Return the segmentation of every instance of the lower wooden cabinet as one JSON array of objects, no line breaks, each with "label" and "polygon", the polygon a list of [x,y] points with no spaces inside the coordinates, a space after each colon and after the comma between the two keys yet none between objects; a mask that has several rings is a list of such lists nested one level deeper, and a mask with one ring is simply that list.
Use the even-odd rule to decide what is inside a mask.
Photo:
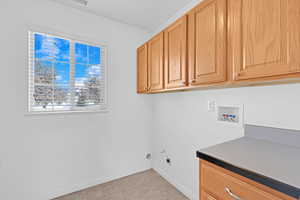
[{"label": "lower wooden cabinet", "polygon": [[201,195],[200,199],[203,200],[219,200],[215,198],[203,190],[201,191]]},{"label": "lower wooden cabinet", "polygon": [[202,160],[200,162],[200,187],[201,195],[200,193],[201,200],[262,200],[296,200],[286,195],[281,193],[246,178],[224,169],[206,161]]}]

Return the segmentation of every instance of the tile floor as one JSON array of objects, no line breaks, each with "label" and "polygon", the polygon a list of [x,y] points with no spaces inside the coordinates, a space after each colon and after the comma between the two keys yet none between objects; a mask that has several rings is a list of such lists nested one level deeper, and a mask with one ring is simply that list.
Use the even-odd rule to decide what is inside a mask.
[{"label": "tile floor", "polygon": [[81,191],[55,199],[56,200],[188,200],[188,198],[186,197],[153,170],[150,170],[143,172],[113,181],[89,188],[85,190]]}]

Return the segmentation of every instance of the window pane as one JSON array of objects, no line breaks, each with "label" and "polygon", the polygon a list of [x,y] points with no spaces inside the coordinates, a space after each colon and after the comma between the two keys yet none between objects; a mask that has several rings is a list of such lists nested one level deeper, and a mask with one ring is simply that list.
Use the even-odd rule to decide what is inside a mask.
[{"label": "window pane", "polygon": [[69,86],[70,85],[55,85],[54,90],[54,110],[67,110],[71,109],[71,103],[72,105],[71,96],[71,90]]},{"label": "window pane", "polygon": [[35,85],[34,88],[33,99],[34,97],[34,106],[36,107],[40,107],[40,110],[46,109],[50,109],[48,108],[51,107],[53,96],[53,89],[52,85]]},{"label": "window pane", "polygon": [[103,71],[101,66],[99,65],[89,65],[87,71],[89,77],[95,77],[99,79],[102,79],[103,77]]},{"label": "window pane", "polygon": [[56,54],[56,60],[58,61],[69,62],[70,60],[70,41],[64,39],[56,38],[55,37],[55,42],[56,46],[58,49],[58,54]]},{"label": "window pane", "polygon": [[89,76],[85,84],[86,89],[87,87],[88,95],[89,102],[93,104],[98,104],[102,101],[100,101],[101,90],[100,86],[101,82],[99,77],[95,76]]},{"label": "window pane", "polygon": [[74,73],[75,85],[76,87],[80,87],[84,85],[84,83],[86,80],[88,76],[87,69],[88,71],[88,65],[79,64],[75,64],[75,75]]},{"label": "window pane", "polygon": [[87,71],[88,67],[87,65],[77,64],[75,66],[75,78],[74,76],[75,82],[75,95],[74,99],[76,107],[77,106],[85,106],[88,102],[88,100],[87,89],[85,85],[87,80],[88,75]]},{"label": "window pane", "polygon": [[71,98],[70,79],[70,64],[66,63],[55,63],[55,77],[54,96],[53,109],[57,111],[60,110],[68,110],[72,107],[70,107],[71,103]]},{"label": "window pane", "polygon": [[77,43],[75,43],[75,62],[78,63],[87,64],[88,62],[88,46],[83,44]]},{"label": "window pane", "polygon": [[75,105],[78,106],[86,106],[98,104],[103,102],[103,98],[101,96],[102,92],[100,74],[100,66],[98,65],[86,65],[76,64],[75,67]]},{"label": "window pane", "polygon": [[95,87],[86,86],[82,87],[76,87],[75,90],[75,99],[74,97],[75,106],[84,107],[84,106],[88,106],[97,105],[104,102],[104,98],[102,96],[103,92],[103,88]]},{"label": "window pane", "polygon": [[54,76],[53,71],[52,62],[48,61],[41,61],[37,60],[35,61],[34,70],[34,83],[37,84],[52,84],[53,82]]},{"label": "window pane", "polygon": [[105,73],[102,59],[103,55],[102,47],[98,46],[89,45],[83,42],[78,42],[53,35],[34,32],[30,34],[30,42],[33,42],[33,46],[30,52],[30,62],[34,62],[31,69],[29,91],[29,111],[43,112],[62,111],[85,111],[102,109],[105,105],[101,105],[105,102],[105,83],[104,78]]},{"label": "window pane", "polygon": [[100,65],[90,65],[76,64],[75,67],[75,85],[77,86],[81,86],[86,85],[89,80],[91,79],[95,79],[100,81],[101,80],[103,76],[102,72],[101,67]]},{"label": "window pane", "polygon": [[100,49],[99,47],[89,46],[88,46],[89,62],[89,64],[95,64],[97,65],[101,63],[100,57],[101,59],[100,53]]},{"label": "window pane", "polygon": [[74,100],[75,106],[77,106],[82,107],[87,106],[89,105],[88,92],[87,88],[85,87],[76,87],[75,90],[75,96]]},{"label": "window pane", "polygon": [[55,84],[62,85],[68,85],[70,81],[70,64],[66,63],[55,63]]},{"label": "window pane", "polygon": [[34,34],[35,44],[35,50],[34,55],[35,53],[35,58],[40,59],[53,59],[59,61],[69,62],[70,60],[70,41],[63,39],[54,37],[47,35],[38,34]]}]

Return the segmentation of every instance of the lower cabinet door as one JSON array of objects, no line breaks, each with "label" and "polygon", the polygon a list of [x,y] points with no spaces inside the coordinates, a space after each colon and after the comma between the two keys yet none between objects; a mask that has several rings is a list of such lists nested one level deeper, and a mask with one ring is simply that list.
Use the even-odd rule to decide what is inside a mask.
[{"label": "lower cabinet door", "polygon": [[220,168],[212,164],[206,164],[206,162],[202,162],[201,165],[201,190],[206,192],[201,192],[202,199],[209,200],[219,200],[220,197],[223,200],[292,200],[293,198],[288,197],[284,195],[276,196],[280,194],[275,194],[275,191],[271,190],[267,191],[260,188],[258,188],[258,184],[250,183],[244,177],[244,180],[236,177],[229,172],[224,169],[220,169]]},{"label": "lower cabinet door", "polygon": [[203,190],[201,191],[201,195],[200,199],[203,200],[220,200],[222,199],[217,199],[207,193]]}]

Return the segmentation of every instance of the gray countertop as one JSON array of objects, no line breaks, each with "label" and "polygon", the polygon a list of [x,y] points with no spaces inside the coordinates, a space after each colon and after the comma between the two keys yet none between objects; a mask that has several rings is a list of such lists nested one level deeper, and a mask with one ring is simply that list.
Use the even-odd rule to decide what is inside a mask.
[{"label": "gray countertop", "polygon": [[200,158],[208,161],[246,177],[293,197],[300,199],[300,131],[256,126],[250,125],[245,125],[245,137],[220,144],[208,148],[202,149],[197,152],[197,156]]},{"label": "gray countertop", "polygon": [[300,148],[292,146],[280,144],[263,140],[254,139],[249,137],[244,137],[239,139],[228,142],[200,150],[203,153],[223,161],[231,164],[237,167],[251,171],[273,179],[295,187],[300,188]]}]

